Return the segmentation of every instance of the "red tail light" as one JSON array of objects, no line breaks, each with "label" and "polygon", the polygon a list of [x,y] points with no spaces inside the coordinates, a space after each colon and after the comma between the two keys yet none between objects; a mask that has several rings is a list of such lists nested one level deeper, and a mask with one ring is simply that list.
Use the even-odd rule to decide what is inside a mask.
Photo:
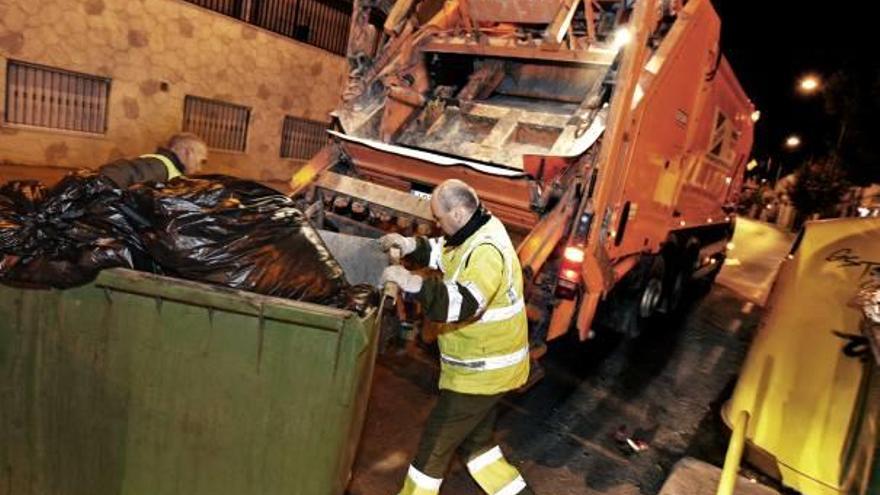
[{"label": "red tail light", "polygon": [[581,280],[581,275],[582,264],[585,258],[585,254],[583,248],[576,246],[569,246],[564,249],[562,264],[559,269],[559,273],[555,292],[556,297],[567,299],[574,299],[577,295]]},{"label": "red tail light", "polygon": [[579,247],[575,246],[570,246],[565,249],[564,254],[564,258],[566,262],[574,263],[579,264],[583,262],[585,255],[583,249]]}]

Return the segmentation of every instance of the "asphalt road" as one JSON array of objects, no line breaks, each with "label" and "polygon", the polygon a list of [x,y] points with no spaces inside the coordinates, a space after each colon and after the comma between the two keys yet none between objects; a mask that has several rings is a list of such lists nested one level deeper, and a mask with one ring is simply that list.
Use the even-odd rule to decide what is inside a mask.
[{"label": "asphalt road", "polygon": [[[717,409],[732,385],[761,312],[759,304],[764,301],[779,262],[787,252],[792,236],[760,222],[739,220],[733,249],[715,287],[708,294],[693,298],[689,310],[675,321],[667,321],[637,339],[625,339],[611,333],[582,344],[566,338],[553,343],[543,362],[548,376],[527,392],[506,398],[496,434],[508,457],[517,464],[538,495],[599,494],[629,495],[657,493],[674,463],[687,454],[713,462],[723,447]],[[365,431],[349,491],[350,495],[396,494],[416,446],[424,419],[433,404],[438,368],[431,353],[420,348],[382,357],[377,367]],[[446,495],[481,494],[459,461],[453,464],[441,490]],[[629,444],[627,438],[646,447],[637,453]]]}]

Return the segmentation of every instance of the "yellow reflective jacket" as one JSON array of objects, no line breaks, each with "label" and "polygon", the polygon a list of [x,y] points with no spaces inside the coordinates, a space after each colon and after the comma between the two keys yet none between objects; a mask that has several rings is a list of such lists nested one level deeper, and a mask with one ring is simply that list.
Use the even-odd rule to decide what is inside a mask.
[{"label": "yellow reflective jacket", "polygon": [[[453,247],[445,246],[442,238],[427,240],[430,247],[429,267],[442,271],[443,294],[438,295],[448,299],[446,318],[438,339],[441,355],[441,367],[440,388],[468,394],[491,395],[515,389],[526,382],[529,372],[528,326],[523,297],[523,280],[521,267],[514,247],[502,223],[493,217],[460,245]],[[462,314],[462,305],[465,300],[475,303],[476,309]]]}]

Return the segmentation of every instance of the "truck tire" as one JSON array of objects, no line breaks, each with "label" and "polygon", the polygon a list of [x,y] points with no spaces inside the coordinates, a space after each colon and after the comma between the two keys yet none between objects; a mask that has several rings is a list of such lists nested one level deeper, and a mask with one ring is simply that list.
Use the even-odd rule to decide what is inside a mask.
[{"label": "truck tire", "polygon": [[686,266],[680,262],[675,264],[675,267],[667,281],[667,285],[665,290],[666,294],[664,308],[664,313],[668,315],[673,315],[677,313],[682,306],[682,301],[684,300],[687,284],[688,271]]},{"label": "truck tire", "polygon": [[716,265],[712,270],[700,278],[694,280],[694,291],[697,297],[700,297],[704,296],[710,292],[716,280],[716,279],[724,265],[726,258],[725,254],[717,254],[713,257],[717,260]]},{"label": "truck tire", "polygon": [[664,296],[664,280],[665,266],[662,256],[646,257],[631,280],[619,307],[621,319],[618,326],[627,336],[635,338],[648,331],[658,320],[658,312]]},{"label": "truck tire", "polygon": [[681,252],[670,252],[664,258],[665,266],[669,268],[669,274],[666,279],[666,286],[665,291],[666,295],[663,306],[664,312],[667,316],[675,316],[684,306],[683,302],[691,291],[692,281],[692,277],[697,257],[698,248],[691,244]]},{"label": "truck tire", "polygon": [[640,292],[639,301],[639,316],[644,319],[650,319],[656,314],[664,295],[664,282],[665,264],[661,257],[655,257],[646,275]]}]

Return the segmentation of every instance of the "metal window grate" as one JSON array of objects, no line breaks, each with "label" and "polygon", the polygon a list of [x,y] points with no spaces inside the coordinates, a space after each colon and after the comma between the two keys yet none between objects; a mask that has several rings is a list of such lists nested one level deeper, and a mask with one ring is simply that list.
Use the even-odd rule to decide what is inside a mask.
[{"label": "metal window grate", "polygon": [[16,61],[9,60],[7,66],[5,119],[6,123],[100,134],[107,133],[107,116],[110,79]]},{"label": "metal window grate", "polygon": [[285,116],[282,132],[281,157],[307,160],[313,157],[323,147],[328,143],[327,124],[290,116]]},{"label": "metal window grate", "polygon": [[189,2],[214,11],[230,16],[238,18],[242,17],[244,0],[187,0]]},{"label": "metal window grate", "polygon": [[188,95],[185,99],[183,130],[197,134],[212,148],[236,151],[246,151],[247,135],[250,116],[250,108],[230,103]]},{"label": "metal window grate", "polygon": [[238,19],[274,32],[318,47],[340,55],[346,55],[353,4],[352,0],[185,0],[191,3]]},{"label": "metal window grate", "polygon": [[343,0],[253,0],[250,21],[254,24],[272,31],[327,50],[343,56],[346,52],[352,8],[351,2]]}]

